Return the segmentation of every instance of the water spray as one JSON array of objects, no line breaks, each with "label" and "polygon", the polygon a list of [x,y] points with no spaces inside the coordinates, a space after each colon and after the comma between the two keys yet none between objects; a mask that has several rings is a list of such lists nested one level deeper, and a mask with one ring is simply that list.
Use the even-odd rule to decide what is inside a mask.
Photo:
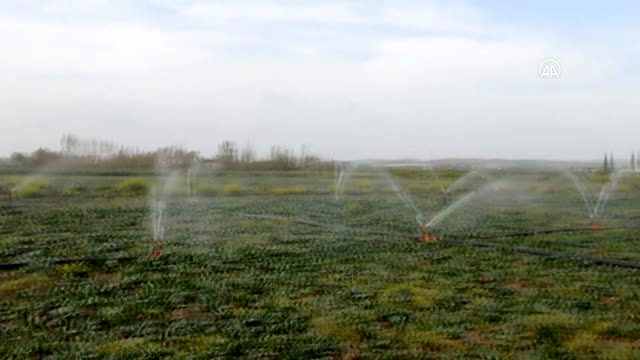
[{"label": "water spray", "polygon": [[164,237],[164,230],[165,232],[163,221],[164,216],[164,212],[166,205],[159,197],[157,187],[152,188],[153,199],[151,204],[152,212],[151,216],[152,218],[152,246],[151,257],[157,258],[163,254],[162,244]]},{"label": "water spray", "polygon": [[425,162],[423,166],[423,170],[427,170],[428,169],[430,171],[431,175],[440,185],[440,190],[443,196],[443,205],[444,205],[448,204],[449,200],[449,189],[451,188],[446,188],[442,183],[441,179],[440,178],[436,172],[433,166],[434,165],[429,162]]},{"label": "water spray", "polygon": [[151,188],[149,203],[151,213],[152,241],[153,239],[151,257],[160,257],[163,253],[163,246],[165,233],[166,211],[170,193],[174,188],[178,179],[178,172],[175,170],[170,170],[166,159],[161,158],[158,162],[157,167],[158,174],[162,176],[156,185]]},{"label": "water spray", "polygon": [[344,193],[344,184],[345,170],[342,168],[338,169],[336,166],[336,173],[334,187],[335,185],[335,200],[337,201],[341,199]]},{"label": "water spray", "polygon": [[197,200],[196,183],[195,178],[196,176],[195,171],[192,167],[187,170],[186,182],[187,192],[187,201],[193,202]]},{"label": "water spray", "polygon": [[197,179],[198,173],[200,169],[200,165],[197,156],[193,158],[191,166],[187,169],[186,176],[187,201],[193,202],[197,200]]},{"label": "water spray", "polygon": [[612,175],[607,183],[602,186],[597,198],[596,197],[594,192],[576,175],[569,171],[565,171],[564,174],[572,180],[575,187],[581,196],[591,221],[588,227],[594,231],[601,230],[602,228],[596,221],[596,219],[601,219],[611,194],[616,188],[623,171],[616,172]]},{"label": "water spray", "polygon": [[0,184],[0,193],[3,193],[7,195],[9,200],[11,200],[15,198],[15,194],[16,186],[12,186]]},{"label": "water spray", "polygon": [[419,226],[420,236],[417,238],[418,242],[436,242],[441,240],[441,237],[433,234],[429,231],[432,227],[432,222],[427,222],[426,219],[422,213],[418,213],[416,216],[416,220]]}]

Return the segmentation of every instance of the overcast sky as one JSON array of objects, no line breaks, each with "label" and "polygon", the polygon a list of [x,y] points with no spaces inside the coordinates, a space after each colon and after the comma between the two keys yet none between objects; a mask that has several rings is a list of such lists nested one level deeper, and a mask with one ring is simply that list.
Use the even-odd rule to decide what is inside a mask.
[{"label": "overcast sky", "polygon": [[[606,150],[624,157],[640,147],[640,8],[638,1],[392,1],[297,1],[83,0],[0,0],[0,157],[16,151],[31,151],[41,146],[57,149],[63,132],[86,137],[98,137],[145,149],[177,143],[211,156],[220,140],[229,139],[265,151],[271,144],[298,148],[304,143],[315,153],[340,159],[413,157],[426,159],[445,157],[599,159]],[[539,63],[549,57],[561,63],[560,79],[540,79]]]}]

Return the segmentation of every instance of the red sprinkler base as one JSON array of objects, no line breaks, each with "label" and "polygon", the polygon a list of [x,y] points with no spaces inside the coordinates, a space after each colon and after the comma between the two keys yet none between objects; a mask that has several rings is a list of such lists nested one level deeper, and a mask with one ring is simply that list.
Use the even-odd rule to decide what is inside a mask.
[{"label": "red sprinkler base", "polygon": [[441,240],[441,238],[437,236],[433,235],[423,235],[418,238],[418,242],[428,243],[429,242],[436,242]]},{"label": "red sprinkler base", "polygon": [[588,225],[590,226],[588,226],[591,231],[595,231],[602,230],[602,227],[598,224],[593,222]]},{"label": "red sprinkler base", "polygon": [[9,200],[12,200],[14,197],[14,190],[9,188],[2,188],[1,187],[0,192],[3,193],[7,194]]},{"label": "red sprinkler base", "polygon": [[154,241],[152,249],[150,256],[152,258],[158,258],[163,255],[163,250],[161,245],[156,241]]},{"label": "red sprinkler base", "polygon": [[429,234],[428,232],[430,225],[426,224],[428,225],[421,225],[420,230],[421,228],[421,236],[418,238],[418,242],[425,242],[423,243],[436,242],[441,240],[440,236]]}]

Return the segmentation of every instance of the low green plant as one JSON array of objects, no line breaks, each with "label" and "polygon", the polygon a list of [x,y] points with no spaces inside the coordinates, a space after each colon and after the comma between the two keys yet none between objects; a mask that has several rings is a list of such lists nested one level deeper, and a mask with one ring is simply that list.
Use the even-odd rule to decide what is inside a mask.
[{"label": "low green plant", "polygon": [[71,197],[77,195],[77,191],[75,189],[68,187],[63,189],[62,190],[60,193],[61,196],[66,197]]},{"label": "low green plant", "polygon": [[65,277],[84,277],[89,274],[90,270],[89,266],[87,264],[80,262],[72,262],[74,263],[63,264],[58,267],[58,271]]},{"label": "low green plant", "polygon": [[232,184],[227,184],[223,186],[223,193],[226,195],[239,195],[243,193],[244,191],[241,185],[237,183],[230,183]]},{"label": "low green plant", "polygon": [[135,177],[122,181],[119,185],[118,183],[117,189],[119,193],[127,195],[141,195],[146,194],[150,187],[149,183],[146,179],[139,177]]},{"label": "low green plant", "polygon": [[345,209],[347,213],[351,215],[355,215],[363,212],[365,209],[360,203],[352,201],[349,202],[345,204]]},{"label": "low green plant", "polygon": [[35,274],[27,274],[20,277],[3,282],[0,283],[0,292],[25,291],[29,291],[48,287],[51,283],[51,279],[45,275]]},{"label": "low green plant", "polygon": [[372,193],[374,190],[374,185],[373,183],[369,181],[363,180],[358,183],[358,191],[361,193]]},{"label": "low green plant", "polygon": [[196,193],[199,195],[208,196],[212,196],[217,195],[221,193],[221,191],[220,187],[216,186],[215,184],[207,183],[198,183],[196,187]]},{"label": "low green plant", "polygon": [[311,191],[307,188],[303,186],[294,186],[292,187],[274,187],[270,189],[269,193],[273,195],[300,195],[305,194],[310,192]]},{"label": "low green plant", "polygon": [[16,196],[24,198],[32,198],[43,197],[49,195],[51,195],[53,191],[51,185],[48,181],[41,179],[28,182],[25,186],[19,187],[16,191]]}]

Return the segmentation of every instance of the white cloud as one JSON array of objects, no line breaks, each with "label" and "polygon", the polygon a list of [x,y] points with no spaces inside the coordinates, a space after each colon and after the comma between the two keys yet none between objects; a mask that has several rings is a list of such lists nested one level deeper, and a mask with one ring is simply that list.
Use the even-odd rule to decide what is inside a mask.
[{"label": "white cloud", "polygon": [[398,2],[384,4],[378,10],[371,10],[376,7],[365,2],[347,2],[331,1],[319,3],[282,2],[274,1],[236,1],[234,2],[198,2],[177,9],[180,14],[195,19],[206,21],[211,25],[219,25],[235,23],[246,23],[271,24],[296,22],[331,25],[341,24],[376,26],[392,26],[402,29],[414,31],[449,32],[459,33],[468,32],[476,34],[487,33],[489,29],[485,22],[484,15],[464,2],[453,2],[431,1],[405,4]]},{"label": "white cloud", "polygon": [[[282,2],[196,2],[153,0],[154,4],[176,11],[167,20],[137,15],[123,18],[122,14],[132,11],[129,1],[93,3],[103,14],[78,2],[53,3],[29,16],[26,4],[18,16],[3,15],[0,20],[0,117],[3,129],[0,154],[30,150],[43,144],[55,147],[60,134],[71,131],[84,136],[101,135],[123,143],[152,147],[178,141],[212,153],[218,141],[228,138],[251,142],[259,146],[309,144],[318,151],[343,158],[364,157],[444,156],[595,157],[604,149],[594,149],[593,128],[605,128],[617,138],[599,146],[616,151],[632,145],[635,137],[627,130],[640,105],[635,98],[632,84],[614,70],[628,67],[627,52],[601,44],[561,43],[535,29],[499,28],[490,24],[483,12],[464,3],[422,2],[418,5],[365,6],[357,3],[289,4]],[[549,83],[537,78],[538,62],[548,56],[561,60],[564,69],[563,78]],[[41,14],[64,14],[66,6],[85,21],[61,21]],[[569,139],[577,145],[568,151],[562,142]],[[340,56],[344,49],[352,50],[359,56]],[[531,146],[542,139],[546,146]]]},{"label": "white cloud", "polygon": [[417,6],[397,6],[391,5],[384,10],[379,21],[386,24],[391,24],[400,27],[417,29],[427,31],[480,34],[484,34],[489,32],[489,27],[487,24],[483,13],[462,2],[443,2],[429,1],[424,2]]},{"label": "white cloud", "polygon": [[53,75],[81,73],[118,73],[132,71],[155,71],[169,67],[188,66],[198,60],[208,57],[207,47],[223,44],[226,38],[223,34],[211,32],[202,32],[195,39],[192,33],[164,31],[137,25],[121,24],[113,24],[102,26],[70,25],[55,23],[37,23],[0,18],[0,51],[3,55],[0,59],[0,65],[7,69],[23,74],[34,73]]},{"label": "white cloud", "polygon": [[204,20],[213,21],[212,25],[227,24],[236,21],[244,21],[264,23],[291,22],[336,22],[355,23],[365,21],[363,17],[357,15],[344,3],[328,3],[308,5],[286,5],[275,2],[244,2],[222,3],[200,2],[191,5],[181,10],[181,14],[187,16]]}]

